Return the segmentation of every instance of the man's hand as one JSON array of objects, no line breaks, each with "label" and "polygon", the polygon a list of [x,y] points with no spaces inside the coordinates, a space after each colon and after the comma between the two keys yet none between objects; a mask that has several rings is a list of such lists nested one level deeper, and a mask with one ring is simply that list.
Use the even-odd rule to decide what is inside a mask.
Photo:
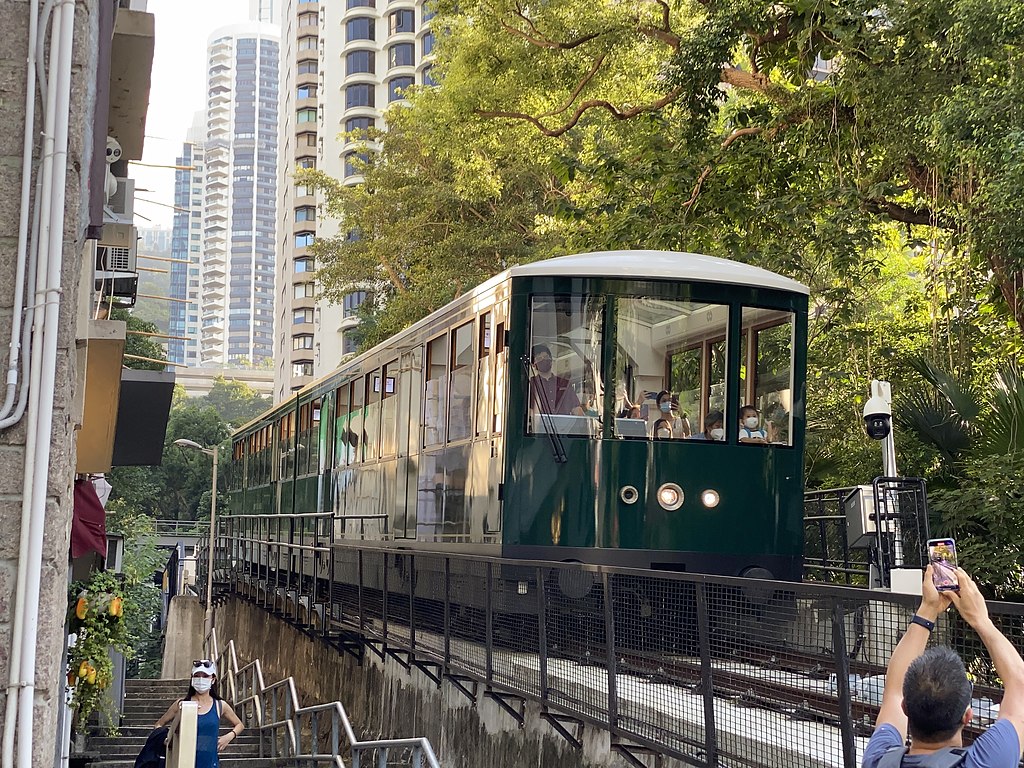
[{"label": "man's hand", "polygon": [[934,565],[929,564],[925,570],[922,586],[922,600],[917,613],[924,618],[934,622],[939,615],[947,609],[951,603],[950,591],[939,592],[934,585],[933,576]]},{"label": "man's hand", "polygon": [[218,752],[222,751],[233,741],[235,735],[233,730],[223,735],[218,738],[217,746]]},{"label": "man's hand", "polygon": [[977,629],[979,625],[987,623],[989,617],[987,605],[976,584],[962,568],[956,568],[960,587],[958,592],[949,592],[945,593],[960,614],[973,628]]}]

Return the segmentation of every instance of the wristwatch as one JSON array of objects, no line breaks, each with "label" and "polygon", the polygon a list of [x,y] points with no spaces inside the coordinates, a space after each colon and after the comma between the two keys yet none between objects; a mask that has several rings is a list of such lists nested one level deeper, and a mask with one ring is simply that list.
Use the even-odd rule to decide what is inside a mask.
[{"label": "wristwatch", "polygon": [[935,623],[922,617],[919,615],[915,614],[910,621],[912,624],[916,624],[924,628],[930,632],[934,629]]}]

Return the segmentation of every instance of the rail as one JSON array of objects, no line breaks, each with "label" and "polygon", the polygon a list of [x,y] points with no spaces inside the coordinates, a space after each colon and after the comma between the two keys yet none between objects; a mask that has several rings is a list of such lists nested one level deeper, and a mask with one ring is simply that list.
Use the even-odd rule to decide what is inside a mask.
[{"label": "rail", "polygon": [[154,519],[154,532],[158,535],[183,534],[199,534],[209,528],[208,523],[202,521],[186,520],[164,519]]},{"label": "rail", "polygon": [[[799,765],[854,768],[877,712],[885,666],[918,602],[913,596],[829,584],[793,583],[412,551],[336,542],[332,545],[315,533],[316,526],[290,524],[285,519],[226,518],[217,560],[228,564],[235,596],[254,602],[309,634],[339,646],[356,643],[361,651],[394,658],[439,684],[446,680],[474,702],[485,696],[523,724],[527,703],[537,704],[541,716],[574,746],[581,746],[586,727],[609,732],[613,749],[638,767],[646,754],[660,754],[697,766],[734,765],[758,766]],[[975,674],[976,721],[964,731],[967,741],[980,732],[1002,694],[979,638],[954,614],[948,614],[933,633],[934,641],[955,646]],[[282,751],[305,730],[297,727],[295,695],[287,684],[265,689],[255,665],[233,681],[241,701],[260,693],[258,704]],[[1024,604],[991,603],[990,616],[1018,648],[1024,646]],[[306,746],[303,753],[327,755],[327,748]]]},{"label": "rail", "polygon": [[[359,768],[364,764],[381,766],[408,765],[412,768],[441,768],[428,739],[421,737],[362,741],[357,738],[350,720],[341,702],[302,706],[292,676],[266,686],[259,658],[240,667],[233,640],[220,649],[216,628],[207,637],[206,651],[216,660],[226,695],[244,723],[255,724],[259,737],[260,756],[303,763],[317,764],[324,763],[337,768],[347,768],[342,756],[347,743],[351,768]],[[397,753],[403,761],[396,763],[391,760]]]},{"label": "rail", "polygon": [[192,701],[182,701],[178,712],[169,727],[166,742],[166,768],[194,768],[196,759],[198,708],[197,703]]}]

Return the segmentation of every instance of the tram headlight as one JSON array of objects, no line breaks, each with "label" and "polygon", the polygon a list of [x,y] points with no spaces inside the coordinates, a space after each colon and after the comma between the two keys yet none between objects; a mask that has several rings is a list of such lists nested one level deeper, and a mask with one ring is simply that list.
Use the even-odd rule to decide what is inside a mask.
[{"label": "tram headlight", "polygon": [[620,490],[620,499],[626,504],[633,505],[639,498],[639,492],[633,485],[625,485]]},{"label": "tram headlight", "polygon": [[673,511],[679,509],[682,505],[684,501],[684,495],[681,487],[674,483],[665,483],[657,490],[657,498],[660,505],[665,509],[669,511]]},{"label": "tram headlight", "polygon": [[715,489],[706,489],[701,494],[701,501],[705,507],[711,509],[716,507],[720,502],[720,495]]}]

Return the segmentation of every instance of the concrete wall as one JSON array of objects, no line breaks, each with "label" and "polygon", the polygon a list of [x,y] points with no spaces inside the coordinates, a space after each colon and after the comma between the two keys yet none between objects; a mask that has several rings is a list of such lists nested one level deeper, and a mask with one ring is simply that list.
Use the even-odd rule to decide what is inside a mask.
[{"label": "concrete wall", "polygon": [[[69,539],[75,459],[75,420],[72,410],[76,387],[75,332],[78,287],[84,239],[83,195],[92,143],[97,41],[96,0],[77,0],[71,115],[58,357],[55,381],[49,383],[43,396],[55,398],[55,408],[45,527],[37,652],[33,765],[53,765],[58,705],[61,701],[63,672],[60,667],[64,637]],[[6,372],[12,312],[20,198],[21,160],[29,12],[30,4],[21,0],[0,0],[4,34],[0,38],[0,190],[0,340],[0,364]],[[6,709],[6,689],[18,563],[26,430],[25,420],[0,434],[0,584],[0,723]]]},{"label": "concrete wall", "polygon": [[[428,736],[444,768],[523,768],[530,765],[545,768],[623,767],[627,764],[610,751],[608,735],[589,729],[584,731],[584,750],[575,750],[542,719],[538,707],[529,705],[524,728],[494,702],[480,695],[475,705],[447,682],[440,688],[417,669],[408,670],[390,657],[383,661],[368,651],[362,665],[349,654],[341,654],[320,641],[312,639],[250,603],[235,599],[216,611],[217,632],[222,644],[233,639],[242,664],[259,657],[267,685],[292,675],[304,704],[341,700],[360,738]],[[675,761],[667,760],[660,764],[666,768],[676,765]]]},{"label": "concrete wall", "polygon": [[165,646],[161,677],[167,679],[183,679],[191,676],[192,660],[203,658],[204,609],[197,596],[175,596],[170,602],[165,639]]}]

